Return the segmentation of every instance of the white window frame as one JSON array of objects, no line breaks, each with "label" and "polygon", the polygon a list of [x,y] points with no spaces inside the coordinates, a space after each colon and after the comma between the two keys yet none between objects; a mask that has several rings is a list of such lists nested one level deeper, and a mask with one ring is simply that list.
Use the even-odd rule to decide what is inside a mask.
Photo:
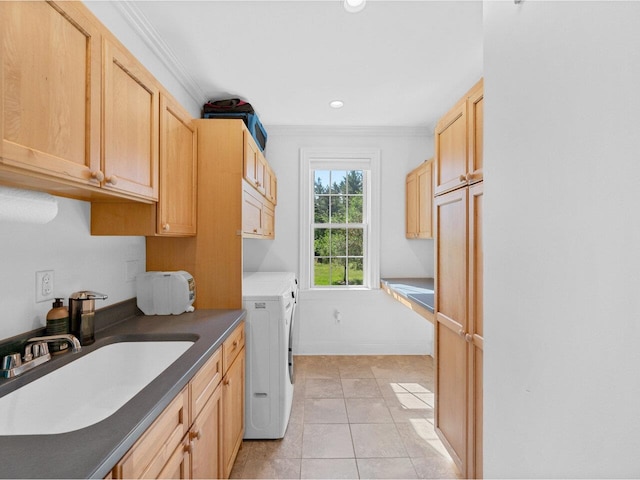
[{"label": "white window frame", "polygon": [[[300,155],[300,281],[300,289],[305,290],[325,291],[338,290],[370,290],[379,288],[380,280],[380,192],[380,151],[375,149],[341,147],[343,148],[300,148]],[[364,189],[365,214],[369,232],[364,235],[365,240],[363,265],[365,273],[363,285],[351,286],[334,286],[312,287],[314,252],[313,238],[312,234],[314,211],[314,177],[312,173],[316,170],[364,170],[368,172]]]}]

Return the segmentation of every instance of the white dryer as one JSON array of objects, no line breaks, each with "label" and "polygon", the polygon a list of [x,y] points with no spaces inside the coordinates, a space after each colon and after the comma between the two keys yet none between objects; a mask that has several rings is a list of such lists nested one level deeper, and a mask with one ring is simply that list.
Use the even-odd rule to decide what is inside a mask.
[{"label": "white dryer", "polygon": [[297,279],[294,273],[284,272],[245,272],[243,276],[243,308],[247,311],[246,324],[246,374],[245,397],[245,439],[274,439],[283,437],[287,427],[292,406],[294,373],[293,368],[292,336],[298,292]]}]

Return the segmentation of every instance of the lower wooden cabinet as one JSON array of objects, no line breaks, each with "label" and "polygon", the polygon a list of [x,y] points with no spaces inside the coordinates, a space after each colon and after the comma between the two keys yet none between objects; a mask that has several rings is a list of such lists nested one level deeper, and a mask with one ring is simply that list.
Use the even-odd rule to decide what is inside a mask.
[{"label": "lower wooden cabinet", "polygon": [[117,465],[113,468],[111,478],[117,479],[158,478],[183,479],[199,479],[228,478],[230,474],[244,435],[244,393],[245,371],[244,323],[241,323],[187,385],[169,405]]},{"label": "lower wooden cabinet", "polygon": [[223,449],[224,472],[223,477],[228,479],[241,444],[244,431],[244,400],[245,378],[245,350],[243,348],[229,368],[222,382],[222,395],[223,415],[224,419],[223,426]]},{"label": "lower wooden cabinet", "polygon": [[114,478],[161,478],[161,474],[176,451],[183,448],[182,443],[189,426],[189,391],[186,386],[182,391],[170,404],[116,466],[114,470]]},{"label": "lower wooden cabinet", "polygon": [[219,385],[196,419],[190,430],[190,450],[191,456],[190,460],[191,470],[190,478],[197,479],[206,479],[226,477],[221,470],[221,449],[222,445],[220,432],[223,423],[222,387]]},{"label": "lower wooden cabinet", "polygon": [[435,322],[435,384],[436,390],[435,427],[437,433],[465,478],[482,478],[483,394],[483,255],[482,232],[483,202],[483,181],[468,187],[462,188],[435,197],[436,239]]}]

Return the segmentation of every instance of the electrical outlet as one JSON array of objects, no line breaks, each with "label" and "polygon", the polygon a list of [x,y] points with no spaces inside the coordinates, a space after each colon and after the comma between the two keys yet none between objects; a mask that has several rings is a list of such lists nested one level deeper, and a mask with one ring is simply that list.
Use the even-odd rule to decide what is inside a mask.
[{"label": "electrical outlet", "polygon": [[54,270],[48,270],[46,271],[42,271],[36,272],[36,302],[41,302],[53,299],[54,297]]}]

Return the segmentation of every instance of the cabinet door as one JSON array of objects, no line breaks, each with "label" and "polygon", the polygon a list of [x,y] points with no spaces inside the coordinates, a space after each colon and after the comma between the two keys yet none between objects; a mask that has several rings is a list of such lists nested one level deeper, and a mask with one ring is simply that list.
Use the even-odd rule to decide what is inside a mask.
[{"label": "cabinet door", "polygon": [[450,111],[438,122],[435,132],[435,166],[434,171],[435,181],[434,194],[437,195],[456,188],[467,183],[466,177],[468,160],[467,147],[467,103],[465,98],[457,103],[455,107]]},{"label": "cabinet door", "polygon": [[428,161],[417,171],[417,237],[425,239],[432,238],[432,207],[433,203],[432,172],[432,162]]},{"label": "cabinet door", "polygon": [[160,185],[157,221],[157,234],[176,235],[195,235],[196,231],[197,165],[197,132],[193,125],[191,116],[173,99],[166,95],[161,95],[160,100],[161,115],[160,120]]},{"label": "cabinet door", "polygon": [[228,478],[231,471],[242,440],[244,429],[245,359],[245,351],[243,348],[227,371],[223,381],[222,393],[223,417],[223,477]]},{"label": "cabinet door", "polygon": [[472,89],[469,93],[468,102],[469,128],[468,138],[469,150],[468,163],[469,183],[480,182],[483,178],[483,80],[480,80]]},{"label": "cabinet door", "polygon": [[100,32],[90,13],[78,2],[0,2],[0,47],[2,51],[0,71],[0,116],[0,176],[10,178],[12,172],[46,175],[67,183],[99,185],[99,181],[92,179],[92,173],[100,179],[100,112],[101,68]]},{"label": "cabinet door", "polygon": [[248,183],[254,187],[257,187],[258,182],[259,150],[255,144],[251,135],[246,129],[243,129],[244,155],[244,163],[243,167],[244,177]]},{"label": "cabinet door", "polygon": [[223,417],[222,400],[222,386],[218,386],[196,419],[190,430],[191,448],[191,478],[196,479],[222,478],[222,430]]},{"label": "cabinet door", "polygon": [[104,113],[103,122],[103,155],[104,187],[112,190],[124,192],[145,199],[158,200],[158,150],[159,118],[159,87],[155,80],[129,52],[114,42],[106,39],[103,43],[104,73],[103,96]]},{"label": "cabinet door", "polygon": [[466,475],[467,449],[467,416],[468,346],[465,336],[467,332],[467,204],[468,188],[461,188],[435,198],[436,239],[435,300],[435,361],[436,402],[435,423],[436,431],[451,454],[463,475]]},{"label": "cabinet door", "polygon": [[188,429],[189,415],[189,396],[188,391],[186,387],[169,405],[116,466],[115,472],[119,478],[158,478],[176,450],[181,444]]},{"label": "cabinet door", "polygon": [[469,264],[469,335],[465,336],[470,345],[470,361],[469,370],[471,374],[469,381],[469,415],[468,474],[469,478],[482,478],[483,474],[483,358],[483,197],[483,183],[478,183],[469,187],[469,248],[468,252]]},{"label": "cabinet door", "polygon": [[262,236],[263,232],[263,213],[262,215],[263,204],[262,200],[257,192],[252,188],[246,185],[245,184],[243,191],[242,222],[243,236],[256,237]]},{"label": "cabinet door", "polygon": [[275,239],[275,212],[270,203],[267,202],[263,204],[263,208],[262,212],[263,216],[263,238]]},{"label": "cabinet door", "polygon": [[191,470],[191,447],[186,437],[171,456],[162,470],[158,475],[157,478],[162,479],[173,479],[178,480],[191,478],[190,474]]},{"label": "cabinet door", "polygon": [[406,238],[417,238],[417,226],[418,222],[417,218],[418,212],[418,188],[417,175],[415,170],[407,175],[406,180],[406,216],[405,220],[406,228]]}]

